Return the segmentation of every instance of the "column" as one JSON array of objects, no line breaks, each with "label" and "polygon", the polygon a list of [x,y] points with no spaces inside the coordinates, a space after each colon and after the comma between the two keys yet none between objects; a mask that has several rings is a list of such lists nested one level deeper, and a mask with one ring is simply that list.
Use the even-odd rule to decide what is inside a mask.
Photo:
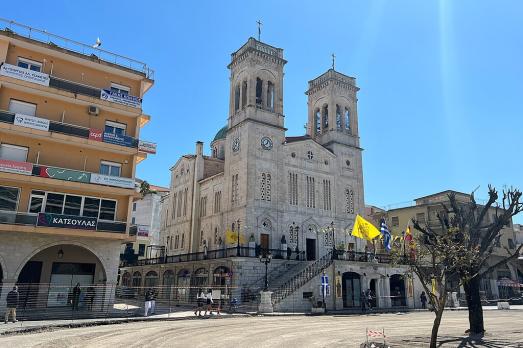
[{"label": "column", "polygon": [[384,308],[390,308],[392,307],[391,303],[390,294],[390,279],[391,278],[387,277],[383,279],[384,281],[384,295],[383,293],[384,299]]}]

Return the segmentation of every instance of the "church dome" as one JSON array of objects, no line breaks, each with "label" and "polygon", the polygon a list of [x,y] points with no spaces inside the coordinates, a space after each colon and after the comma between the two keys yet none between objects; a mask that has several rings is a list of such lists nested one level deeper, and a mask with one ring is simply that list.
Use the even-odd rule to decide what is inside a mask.
[{"label": "church dome", "polygon": [[225,139],[228,130],[228,126],[226,125],[227,126],[222,127],[216,134],[213,140],[213,142],[218,140]]}]

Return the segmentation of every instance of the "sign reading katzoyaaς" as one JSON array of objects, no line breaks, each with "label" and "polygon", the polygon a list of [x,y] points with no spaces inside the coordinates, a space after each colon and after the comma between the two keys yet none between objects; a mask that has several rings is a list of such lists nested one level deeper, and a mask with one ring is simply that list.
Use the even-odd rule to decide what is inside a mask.
[{"label": "sign reading katzoyaa\u03c2", "polygon": [[49,86],[49,81],[50,79],[48,74],[47,74],[32,70],[5,63],[2,63],[0,70],[0,75],[9,77],[38,84],[46,86]]},{"label": "sign reading katzoyaa\u03c2", "polygon": [[39,213],[38,215],[37,226],[53,227],[62,228],[79,229],[92,230],[96,230],[97,218],[91,217],[85,217],[69,215],[46,213]]}]

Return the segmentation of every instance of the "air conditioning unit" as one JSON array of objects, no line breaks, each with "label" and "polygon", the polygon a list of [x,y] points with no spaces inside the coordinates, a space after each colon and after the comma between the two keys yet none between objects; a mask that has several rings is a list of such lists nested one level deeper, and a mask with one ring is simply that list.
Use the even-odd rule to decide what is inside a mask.
[{"label": "air conditioning unit", "polygon": [[92,105],[88,107],[88,113],[91,115],[98,116],[100,112],[100,111],[99,107],[95,106],[92,106]]}]

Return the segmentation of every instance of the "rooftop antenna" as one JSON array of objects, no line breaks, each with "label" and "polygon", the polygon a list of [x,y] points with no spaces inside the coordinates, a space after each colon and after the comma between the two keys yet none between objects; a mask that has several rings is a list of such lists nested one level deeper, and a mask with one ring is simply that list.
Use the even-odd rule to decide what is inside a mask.
[{"label": "rooftop antenna", "polygon": [[256,23],[258,24],[258,41],[260,41],[261,33],[261,26],[264,24],[260,21],[262,20],[258,20]]}]

